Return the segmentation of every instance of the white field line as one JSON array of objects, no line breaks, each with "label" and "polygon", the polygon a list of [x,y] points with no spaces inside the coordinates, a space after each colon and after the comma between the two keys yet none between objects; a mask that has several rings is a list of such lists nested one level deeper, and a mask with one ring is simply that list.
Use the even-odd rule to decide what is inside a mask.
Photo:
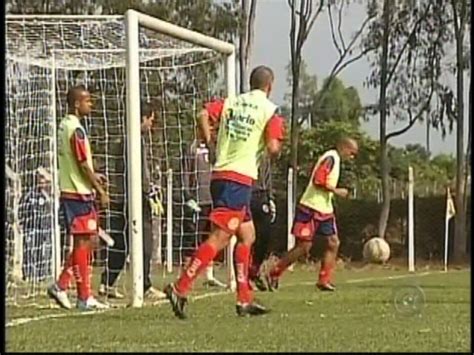
[{"label": "white field line", "polygon": [[[71,313],[69,312],[52,314],[48,314],[32,317],[17,318],[12,320],[6,324],[7,328],[42,320],[81,316],[104,313],[125,308],[127,306],[121,305],[115,306],[104,310]],[[374,277],[355,279],[347,280],[342,284],[350,284],[374,281],[393,280],[414,277],[421,277],[438,273],[445,273],[441,271],[431,271],[433,272],[414,273],[390,276],[382,277]],[[200,300],[230,293],[229,291],[222,291],[218,292],[212,292],[199,295],[190,298],[190,301]],[[307,285],[311,285],[315,284],[315,280],[310,282],[302,282],[283,285],[283,287]],[[166,300],[156,301],[151,306],[159,306],[169,302]]]},{"label": "white field line", "polygon": [[[411,273],[407,274],[397,275],[382,277],[372,277],[356,279],[350,279],[342,283],[344,284],[351,284],[368,282],[375,281],[393,280],[414,277],[421,277],[433,274],[442,273],[446,273],[443,271],[427,271],[429,272],[417,273]],[[312,281],[308,282],[303,282],[285,285],[286,287],[290,286],[309,285],[315,285],[317,281]]]}]

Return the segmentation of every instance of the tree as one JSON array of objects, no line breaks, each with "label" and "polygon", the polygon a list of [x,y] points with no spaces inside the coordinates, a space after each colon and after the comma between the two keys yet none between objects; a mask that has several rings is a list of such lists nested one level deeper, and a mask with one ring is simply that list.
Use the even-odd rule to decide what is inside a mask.
[{"label": "tree", "polygon": [[[364,38],[365,32],[376,17],[375,7],[370,5],[367,8],[367,14],[357,30],[353,33],[351,38],[348,42],[342,33],[343,21],[343,12],[346,5],[350,4],[350,1],[338,1],[340,2],[329,1],[327,4],[327,11],[330,27],[331,36],[334,48],[338,51],[338,58],[334,64],[320,91],[319,101],[323,101],[326,96],[331,94],[327,90],[331,88],[333,80],[348,66],[366,56],[376,49],[375,45],[371,45],[359,46],[360,40]],[[332,15],[335,7],[338,13],[337,19]],[[312,125],[319,119],[317,115],[313,117]],[[357,47],[362,49],[356,50]]]},{"label": "tree", "polygon": [[[326,7],[328,13],[333,43],[339,55],[321,91],[322,95],[319,100],[323,101],[324,93],[331,83],[333,79],[343,71],[347,66],[363,57],[376,47],[365,46],[357,53],[355,53],[358,42],[368,25],[374,17],[375,12],[368,12],[368,16],[364,20],[359,28],[348,42],[345,38],[342,33],[343,16],[342,15],[346,4],[350,3],[350,1],[341,1],[337,2],[320,0],[316,2],[312,0],[288,0],[291,13],[290,41],[292,86],[291,111],[291,164],[296,182],[296,168],[298,164],[298,156],[296,150],[298,146],[298,134],[299,126],[298,121],[302,116],[300,113],[302,106],[299,93],[300,87],[299,83],[300,79],[302,59],[301,58],[301,51],[311,30],[319,16]],[[338,13],[337,21],[333,17],[333,9],[337,7]],[[312,123],[318,119],[313,116]]]},{"label": "tree", "polygon": [[[299,127],[309,116],[313,107],[318,88],[318,83],[316,75],[310,74],[307,64],[304,60],[302,60],[300,70],[299,91],[299,103],[300,109],[299,113],[300,115],[297,121]],[[285,94],[284,98],[286,107],[283,109],[291,112],[292,98],[292,92],[293,82],[291,60],[286,67],[287,75],[287,82],[290,92]]]},{"label": "tree", "polygon": [[[468,124],[468,137],[466,153],[465,175],[464,184],[465,188],[464,201],[464,205],[467,217],[468,211],[468,197],[469,191],[468,187],[470,183],[470,179],[472,179],[471,172],[471,164],[472,136],[472,100],[471,83],[472,85],[471,78],[471,72],[470,70],[469,85],[469,103],[468,101],[469,108],[468,113],[469,111]],[[468,230],[469,218],[466,218],[466,234]]]},{"label": "tree", "polygon": [[242,13],[241,20],[241,31],[239,37],[239,78],[240,92],[246,92],[249,88],[249,82],[250,60],[253,45],[254,33],[254,26],[256,11],[257,0],[241,0],[241,9]]},{"label": "tree", "polygon": [[[353,87],[346,87],[342,81],[336,77],[332,78],[326,78],[323,82],[323,87],[318,91],[318,81],[316,75],[308,74],[308,68],[304,59],[301,63],[299,97],[299,117],[297,121],[299,127],[307,120],[313,128],[320,122],[326,122],[331,120],[344,121],[348,121],[355,125],[359,125],[359,119],[362,113],[362,107],[360,98],[357,89]],[[290,93],[285,94],[285,101],[287,106],[291,107],[291,90],[292,86],[291,63],[286,66],[287,72],[287,82],[290,89]],[[289,107],[285,106],[283,111],[290,111]],[[329,80],[332,83],[328,84]]]},{"label": "tree", "polygon": [[[316,126],[319,122],[336,121],[349,122],[355,126],[359,126],[359,121],[362,111],[362,107],[360,98],[357,89],[353,87],[345,87],[342,81],[337,78],[329,78],[331,77],[325,79],[323,87],[314,98],[311,112],[312,122],[312,127]],[[329,80],[332,83],[328,84]]]},{"label": "tree", "polygon": [[291,11],[290,34],[290,43],[292,86],[291,109],[291,135],[290,139],[291,145],[291,165],[293,169],[293,174],[295,182],[293,192],[296,199],[296,183],[298,160],[297,150],[298,146],[298,123],[299,101],[300,77],[302,57],[302,49],[311,30],[315,22],[323,10],[324,4],[324,0],[319,0],[317,6],[313,7],[313,0],[287,0]]},{"label": "tree", "polygon": [[[378,13],[377,18],[371,25],[369,32],[364,41],[364,47],[375,48],[375,55],[371,56],[372,71],[368,79],[368,85],[379,89],[378,103],[374,108],[379,115],[380,143],[380,164],[382,188],[382,206],[378,229],[378,235],[384,238],[390,211],[390,171],[388,143],[390,139],[406,132],[417,122],[421,121],[426,112],[430,112],[431,102],[438,86],[441,73],[440,61],[443,55],[444,44],[447,37],[445,21],[440,12],[442,8],[441,2],[430,2],[414,3],[410,1],[395,2],[391,0],[384,0],[381,11],[378,10],[378,1],[372,1],[369,6],[369,11]],[[387,132],[387,121],[389,117],[397,121],[408,121],[404,128],[391,132]]]},{"label": "tree", "polygon": [[465,167],[464,134],[464,72],[467,67],[464,39],[465,39],[467,26],[470,21],[470,1],[466,0],[450,0],[451,9],[456,50],[456,140],[456,154],[457,158],[456,181],[456,194],[455,199],[457,211],[455,218],[455,241],[453,251],[453,256],[455,260],[461,260],[465,258],[467,245],[466,224],[466,212],[465,197],[466,191],[464,171]]}]

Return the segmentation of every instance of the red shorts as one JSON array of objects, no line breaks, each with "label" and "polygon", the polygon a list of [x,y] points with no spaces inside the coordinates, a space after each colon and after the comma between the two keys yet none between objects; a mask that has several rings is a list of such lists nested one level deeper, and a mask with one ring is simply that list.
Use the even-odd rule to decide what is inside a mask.
[{"label": "red shorts", "polygon": [[60,207],[64,215],[65,219],[66,228],[68,235],[93,235],[97,234],[98,228],[98,218],[94,201],[85,201],[61,198],[60,201]]},{"label": "red shorts", "polygon": [[209,218],[212,223],[228,233],[235,234],[242,222],[247,222],[252,220],[250,209],[250,203],[252,192],[252,187],[232,181],[224,180],[213,180],[211,183],[211,193],[213,201],[213,209],[210,214]]},{"label": "red shorts", "polygon": [[295,216],[292,229],[292,234],[298,239],[305,241],[312,241],[317,235],[324,236],[331,236],[337,234],[337,230],[335,216],[331,214],[331,215],[322,216],[318,212],[303,206],[298,206],[296,210]]}]

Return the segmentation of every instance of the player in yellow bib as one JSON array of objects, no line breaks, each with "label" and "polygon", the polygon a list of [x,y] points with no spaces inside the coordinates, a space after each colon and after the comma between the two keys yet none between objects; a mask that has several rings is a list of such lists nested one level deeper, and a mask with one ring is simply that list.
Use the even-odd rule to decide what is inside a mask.
[{"label": "player in yellow bib", "polygon": [[331,274],[335,265],[339,244],[333,205],[334,194],[344,198],[348,196],[348,189],[337,187],[340,173],[340,160],[353,159],[358,152],[358,144],[354,139],[344,138],[337,143],[336,148],[325,152],[317,161],[306,189],[301,198],[296,210],[292,229],[292,233],[296,239],[296,246],[284,256],[280,260],[266,275],[267,285],[270,290],[277,289],[279,279],[287,268],[302,256],[308,254],[313,244],[314,238],[318,236],[327,238],[327,245],[321,265],[317,287],[325,291],[334,291],[335,287],[331,282]]},{"label": "player in yellow bib", "polygon": [[186,303],[186,298],[196,278],[229,242],[232,235],[236,235],[238,240],[234,253],[234,264],[237,282],[237,303],[236,310],[238,315],[260,315],[269,312],[266,308],[254,302],[252,291],[249,286],[248,273],[252,245],[255,239],[255,231],[250,212],[250,202],[253,182],[257,179],[260,159],[263,154],[275,155],[279,153],[283,137],[283,118],[274,114],[277,107],[268,98],[272,88],[274,77],[272,70],[264,65],[253,69],[250,78],[251,91],[210,105],[201,114],[202,131],[207,145],[212,149],[210,115],[214,114],[219,122],[216,149],[216,158],[211,177],[212,210],[209,217],[213,228],[207,240],[201,244],[189,264],[183,271],[176,283],[166,286],[165,291],[177,318],[185,318],[184,308]]},{"label": "player in yellow bib", "polygon": [[103,208],[109,204],[109,197],[102,186],[105,182],[105,176],[94,172],[91,148],[84,128],[80,120],[91,113],[92,105],[90,94],[83,85],[71,88],[67,93],[68,115],[61,121],[58,131],[58,150],[59,170],[60,206],[65,218],[67,234],[73,236],[73,251],[67,258],[62,272],[57,282],[48,288],[48,295],[54,299],[61,307],[69,309],[71,305],[68,299],[67,290],[73,275],[76,279],[78,296],[77,307],[81,310],[86,310],[107,307],[92,296],[90,286],[90,268],[91,254],[98,229],[98,220],[95,205],[95,193],[99,194],[100,201]]}]

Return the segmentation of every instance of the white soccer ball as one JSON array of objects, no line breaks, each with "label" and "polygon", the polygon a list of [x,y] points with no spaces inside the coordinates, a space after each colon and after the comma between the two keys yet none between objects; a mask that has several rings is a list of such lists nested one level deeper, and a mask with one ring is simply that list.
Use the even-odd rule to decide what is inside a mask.
[{"label": "white soccer ball", "polygon": [[390,247],[386,240],[382,238],[378,237],[370,238],[364,245],[363,250],[363,257],[365,261],[373,263],[385,263],[389,259],[390,255]]}]

